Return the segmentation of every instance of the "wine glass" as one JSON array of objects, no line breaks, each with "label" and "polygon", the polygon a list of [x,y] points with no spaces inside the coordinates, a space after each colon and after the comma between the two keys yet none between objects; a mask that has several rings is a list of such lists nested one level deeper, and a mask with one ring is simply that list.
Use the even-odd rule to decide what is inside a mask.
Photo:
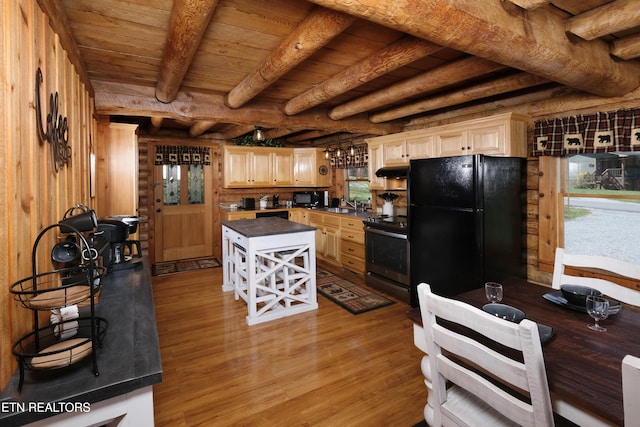
[{"label": "wine glass", "polygon": [[492,303],[497,303],[502,301],[503,295],[503,289],[501,284],[496,282],[485,282],[485,294],[488,301]]},{"label": "wine glass", "polygon": [[603,332],[607,330],[607,329],[599,325],[599,321],[607,318],[609,309],[609,301],[601,296],[588,295],[586,299],[586,308],[588,313],[595,321],[594,325],[589,324],[588,327],[593,330]]}]

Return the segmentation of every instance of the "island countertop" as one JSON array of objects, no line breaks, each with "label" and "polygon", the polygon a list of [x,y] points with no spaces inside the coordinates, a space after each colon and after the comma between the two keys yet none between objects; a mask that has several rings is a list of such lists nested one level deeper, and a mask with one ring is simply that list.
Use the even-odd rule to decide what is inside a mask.
[{"label": "island countertop", "polygon": [[0,395],[0,404],[4,408],[17,408],[10,411],[0,411],[0,424],[4,426],[22,425],[52,416],[58,413],[33,411],[20,412],[18,408],[33,403],[63,403],[76,402],[94,404],[151,386],[162,381],[162,369],[149,266],[146,259],[133,268],[113,271],[102,278],[102,287],[99,301],[95,306],[96,315],[107,320],[108,326],[103,345],[97,352],[97,364],[100,375],[94,376],[90,357],[64,369],[47,371],[26,371],[22,392],[18,392],[19,372],[14,374]]},{"label": "island countertop", "polygon": [[222,225],[246,237],[260,237],[265,236],[313,231],[317,228],[294,222],[278,217],[263,217],[263,218],[226,221],[222,222]]}]

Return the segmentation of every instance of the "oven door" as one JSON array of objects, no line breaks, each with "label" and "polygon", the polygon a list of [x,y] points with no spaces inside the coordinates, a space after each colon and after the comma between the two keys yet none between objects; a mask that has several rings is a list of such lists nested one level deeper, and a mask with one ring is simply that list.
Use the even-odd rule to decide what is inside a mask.
[{"label": "oven door", "polygon": [[370,272],[388,279],[408,286],[410,282],[409,275],[409,246],[406,234],[383,230],[368,226],[365,227],[366,263],[367,272]]}]

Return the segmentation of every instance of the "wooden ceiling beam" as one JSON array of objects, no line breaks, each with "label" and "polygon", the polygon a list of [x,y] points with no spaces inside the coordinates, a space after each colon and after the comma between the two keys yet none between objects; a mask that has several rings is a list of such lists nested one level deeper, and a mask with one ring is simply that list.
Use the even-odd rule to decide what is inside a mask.
[{"label": "wooden ceiling beam", "polygon": [[438,96],[381,112],[370,116],[370,120],[374,123],[380,123],[430,111],[454,105],[458,105],[492,96],[515,91],[544,84],[549,83],[548,79],[522,72],[514,75],[485,82],[468,87],[461,90],[451,92],[444,95]]},{"label": "wooden ceiling beam", "polygon": [[392,85],[335,107],[328,113],[333,120],[339,120],[363,112],[382,108],[386,105],[392,104],[403,99],[452,85],[458,82],[500,70],[505,69],[505,66],[478,57],[469,57],[440,66],[427,72]]},{"label": "wooden ceiling beam", "polygon": [[601,96],[611,97],[623,95],[640,86],[640,63],[633,61],[621,62],[609,57],[609,43],[596,40],[590,42],[569,40],[565,34],[565,23],[562,18],[543,7],[525,11],[506,7],[501,0],[408,0],[390,3],[377,0],[355,0],[347,2],[340,0],[309,0],[313,3],[329,8],[342,11],[430,41],[440,45],[481,57],[552,80],[571,87]]},{"label": "wooden ceiling beam", "polygon": [[337,74],[287,102],[284,108],[285,114],[293,115],[311,108],[374,79],[442,49],[442,47],[421,39],[407,36],[369,57]]},{"label": "wooden ceiling beam", "polygon": [[242,124],[233,127],[233,128],[227,131],[222,134],[223,139],[231,140],[235,138],[239,137],[255,130],[255,125]]},{"label": "wooden ceiling beam", "polygon": [[585,40],[593,40],[600,37],[629,29],[640,25],[640,10],[637,0],[617,0],[613,2],[577,15],[567,20],[566,31],[576,35]]},{"label": "wooden ceiling beam", "polygon": [[229,92],[226,98],[226,105],[232,108],[239,108],[325,45],[351,25],[357,19],[353,16],[332,10],[321,8],[316,8],[286,39],[264,59],[254,71],[243,79],[240,83]]},{"label": "wooden ceiling beam", "polygon": [[263,133],[265,134],[265,138],[270,139],[277,139],[293,133],[295,133],[299,131],[299,129],[283,128],[275,128],[267,130]]},{"label": "wooden ceiling beam", "polygon": [[543,5],[547,4],[551,2],[551,0],[511,0],[512,3],[524,9],[531,10],[529,9],[534,9]]},{"label": "wooden ceiling beam", "polygon": [[152,116],[150,119],[150,124],[149,131],[148,129],[149,134],[154,135],[158,133],[161,127],[164,120],[164,117]]},{"label": "wooden ceiling beam", "polygon": [[189,135],[192,137],[198,137],[217,124],[217,121],[208,121],[204,120],[202,121],[198,121],[192,125],[189,129]]},{"label": "wooden ceiling beam", "polygon": [[612,45],[612,49],[611,54],[621,59],[626,60],[634,59],[640,57],[640,34],[635,34],[637,35],[630,36],[614,41]]},{"label": "wooden ceiling beam", "polygon": [[287,142],[292,143],[300,142],[305,141],[312,139],[323,137],[333,133],[334,132],[318,130],[306,132],[294,136],[293,137],[287,138]]},{"label": "wooden ceiling beam", "polygon": [[232,109],[224,105],[223,96],[208,93],[192,92],[179,92],[174,101],[170,103],[162,103],[155,98],[154,88],[143,86],[101,81],[93,81],[96,88],[95,105],[97,114],[120,116],[164,117],[176,120],[201,120],[262,126],[266,128],[283,127],[306,129],[323,129],[361,134],[383,135],[401,131],[402,123],[374,124],[364,117],[352,118],[348,120],[336,121],[328,117],[326,110],[315,110],[292,116],[285,115],[277,104],[265,102],[253,102],[251,106],[240,109]]},{"label": "wooden ceiling beam", "polygon": [[219,0],[202,0],[198,1],[188,0],[174,0],[165,47],[156,87],[156,97],[159,101],[167,103],[174,100],[185,76],[191,65],[194,56],[201,42],[208,25]]}]

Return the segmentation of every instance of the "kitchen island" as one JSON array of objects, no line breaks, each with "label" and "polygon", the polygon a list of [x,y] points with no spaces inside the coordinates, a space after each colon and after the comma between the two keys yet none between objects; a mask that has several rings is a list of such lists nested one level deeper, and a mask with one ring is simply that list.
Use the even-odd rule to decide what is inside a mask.
[{"label": "kitchen island", "polygon": [[316,290],[315,228],[276,217],[227,221],[222,222],[223,278],[222,291],[227,292],[234,291],[236,300],[243,299],[248,305],[247,325],[252,325],[316,309],[318,308]]},{"label": "kitchen island", "polygon": [[[162,369],[149,266],[146,258],[135,268],[114,271],[103,277],[99,299],[95,307],[96,315],[105,319],[108,325],[102,348],[97,351],[97,363],[99,375],[95,376],[89,358],[65,369],[46,371],[26,371],[22,391],[18,393],[19,373],[15,373],[0,395],[0,426],[21,426],[32,422],[34,426],[66,426],[109,425],[114,418],[133,426],[154,426],[154,421],[152,385],[162,381]],[[89,307],[80,307],[81,315]]]}]

